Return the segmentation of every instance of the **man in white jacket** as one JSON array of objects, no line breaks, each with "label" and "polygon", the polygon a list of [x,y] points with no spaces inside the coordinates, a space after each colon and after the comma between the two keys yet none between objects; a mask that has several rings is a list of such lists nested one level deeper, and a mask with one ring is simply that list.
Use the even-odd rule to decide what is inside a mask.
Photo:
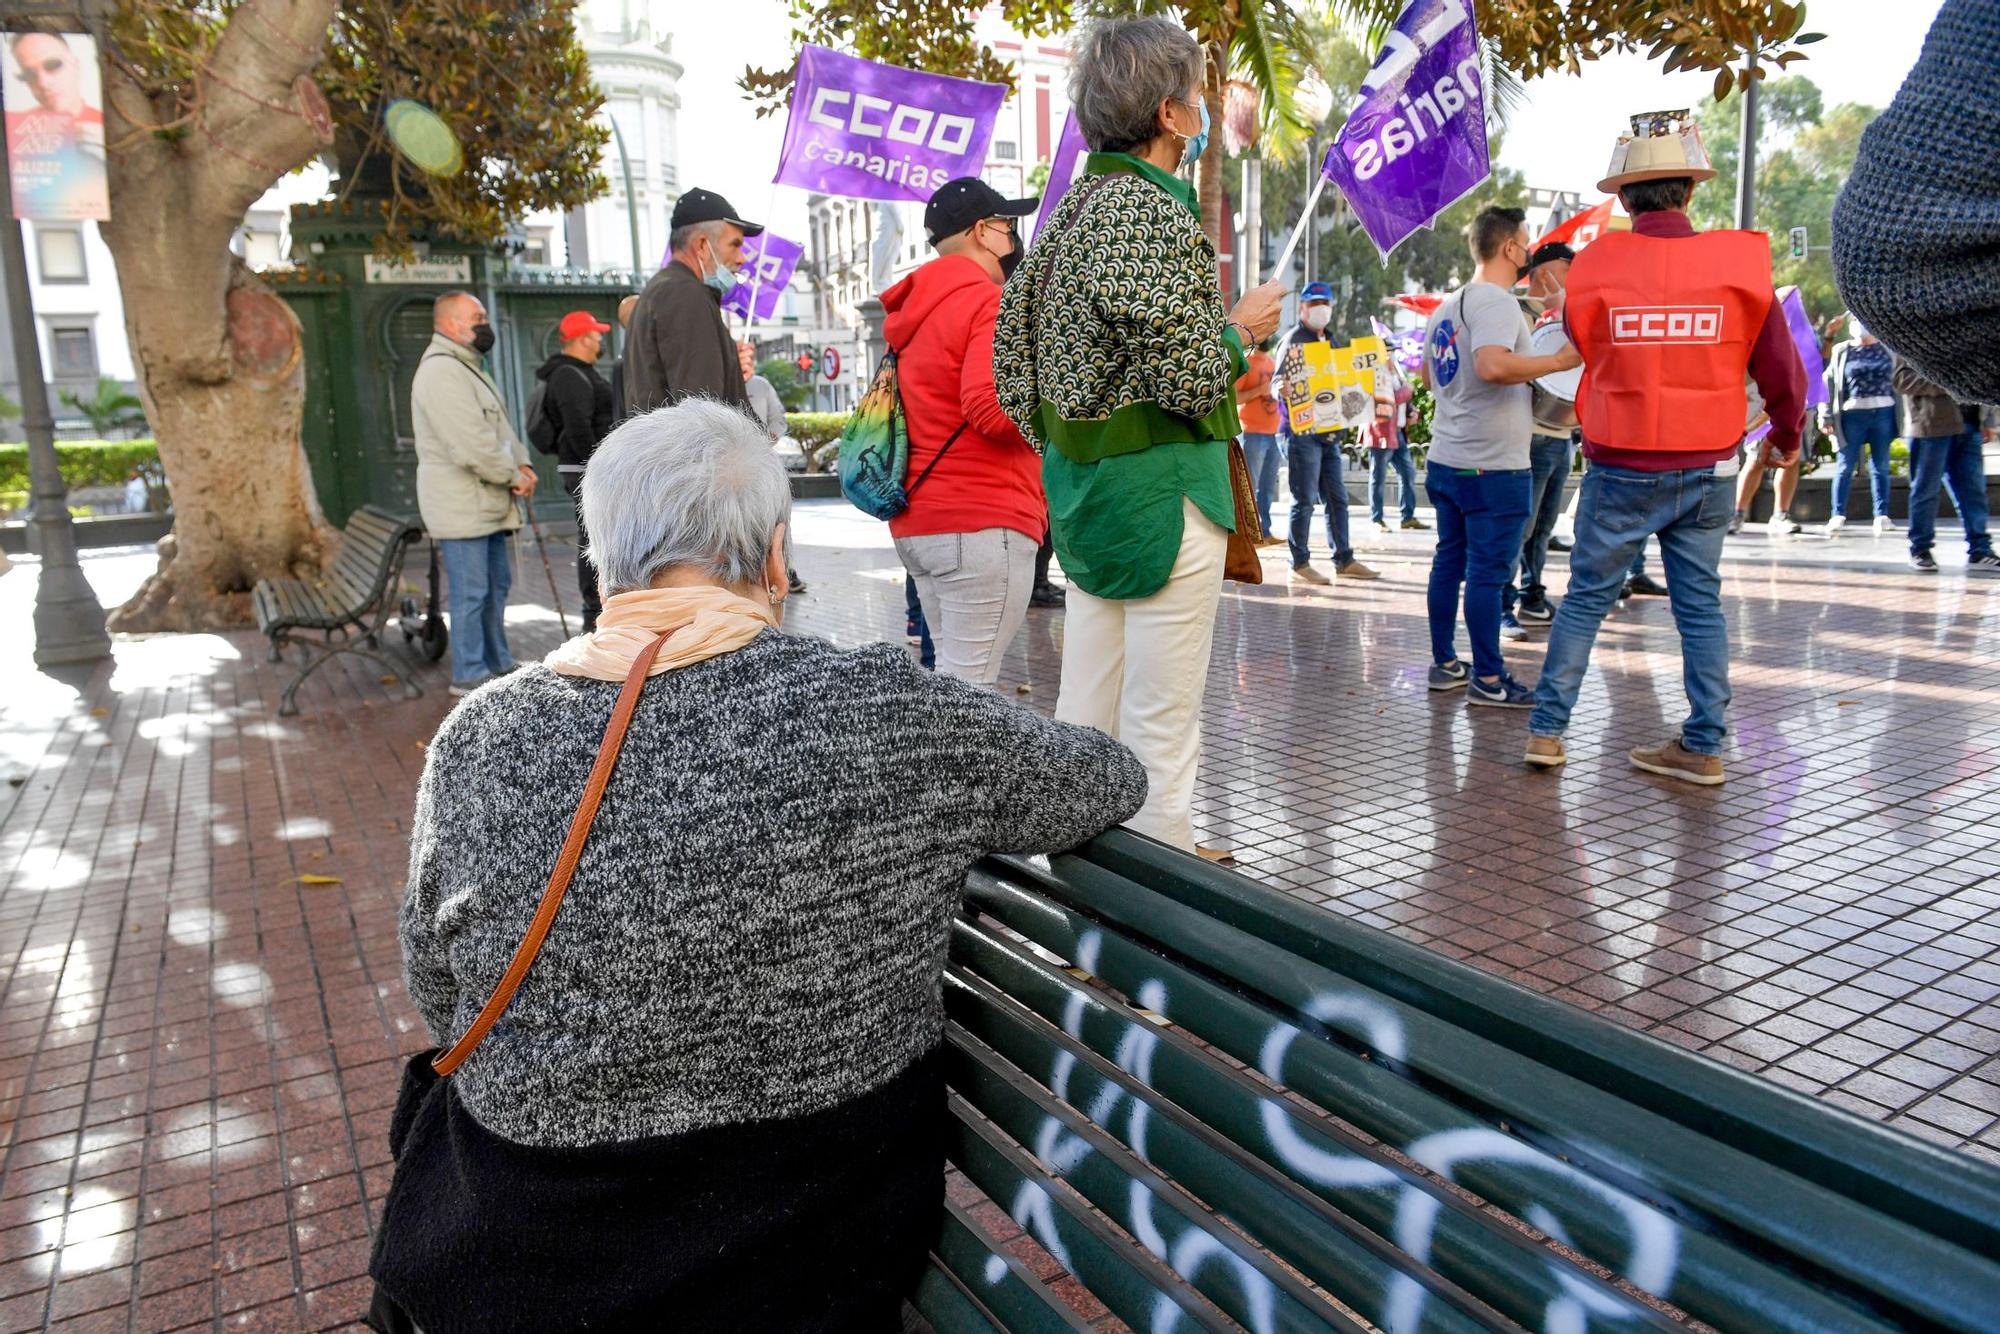
[{"label": "man in white jacket", "polygon": [[509,422],[501,395],[481,364],[495,337],[481,301],[462,290],[440,296],[434,306],[434,335],[419,362],[411,390],[419,511],[429,535],[439,543],[446,573],[452,661],[451,695],[462,695],[516,666],[506,641],[503,616],[512,578],[507,539],[520,524],[516,498],[532,493],[537,481],[527,451]]}]

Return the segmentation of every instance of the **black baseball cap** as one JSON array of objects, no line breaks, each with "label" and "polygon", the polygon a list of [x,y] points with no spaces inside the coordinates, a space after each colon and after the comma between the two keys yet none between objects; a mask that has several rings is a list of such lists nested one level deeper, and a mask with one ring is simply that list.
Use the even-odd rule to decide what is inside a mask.
[{"label": "black baseball cap", "polygon": [[995,217],[1022,217],[1035,211],[1039,204],[1039,198],[1008,200],[980,178],[964,177],[949,181],[935,192],[926,206],[923,225],[932,244],[964,231],[982,220]]},{"label": "black baseball cap", "polygon": [[1531,272],[1542,265],[1558,261],[1569,261],[1575,258],[1575,250],[1566,243],[1557,241],[1544,243],[1533,251],[1524,273]]},{"label": "black baseball cap", "polygon": [[751,223],[742,219],[724,197],[714,192],[696,188],[688,190],[677,200],[671,216],[670,229],[675,230],[685,226],[715,221],[725,221],[737,227],[747,236],[756,236],[766,229],[764,225]]}]

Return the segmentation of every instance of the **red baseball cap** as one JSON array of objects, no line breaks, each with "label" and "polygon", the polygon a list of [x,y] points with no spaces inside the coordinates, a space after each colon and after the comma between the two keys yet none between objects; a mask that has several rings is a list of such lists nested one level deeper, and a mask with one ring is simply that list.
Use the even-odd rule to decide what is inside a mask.
[{"label": "red baseball cap", "polygon": [[577,310],[565,315],[559,323],[559,332],[563,341],[570,341],[581,337],[591,332],[608,332],[611,326],[599,321],[587,311]]}]

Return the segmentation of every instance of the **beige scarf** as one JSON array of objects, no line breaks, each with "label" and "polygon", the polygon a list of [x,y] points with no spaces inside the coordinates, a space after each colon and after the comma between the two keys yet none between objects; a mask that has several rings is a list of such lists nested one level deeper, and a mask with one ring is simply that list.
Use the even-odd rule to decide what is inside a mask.
[{"label": "beige scarf", "polygon": [[773,610],[716,585],[643,589],[616,594],[606,599],[595,632],[567,640],[543,660],[559,674],[622,682],[641,651],[664,632],[678,631],[662,649],[649,670],[649,677],[736,651],[777,621]]}]

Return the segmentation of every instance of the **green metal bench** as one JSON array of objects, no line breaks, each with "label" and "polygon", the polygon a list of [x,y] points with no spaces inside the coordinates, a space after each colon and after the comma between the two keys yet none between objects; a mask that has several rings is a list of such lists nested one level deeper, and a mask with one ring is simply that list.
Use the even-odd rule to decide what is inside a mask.
[{"label": "green metal bench", "polygon": [[2000,1330],[2000,1170],[1648,1037],[1124,832],[1111,832],[1074,856],[986,862],[972,874],[945,975],[953,1171],[948,1217],[913,1303],[939,1332],[1096,1329],[1108,1313],[1134,1330],[1463,1330],[1712,1329],[1769,1331]]},{"label": "green metal bench", "polygon": [[[393,606],[392,594],[408,546],[424,532],[417,519],[366,505],[352,515],[345,527],[339,551],[324,577],[318,580],[260,580],[251,592],[258,629],[270,640],[269,660],[279,662],[287,645],[298,644],[305,658],[300,670],[282,692],[279,715],[295,716],[297,689],[319,668],[338,654],[351,653],[373,661],[401,681],[406,699],[423,694],[410,675],[380,652],[380,636]],[[318,638],[301,638],[301,631],[318,632]]]}]

